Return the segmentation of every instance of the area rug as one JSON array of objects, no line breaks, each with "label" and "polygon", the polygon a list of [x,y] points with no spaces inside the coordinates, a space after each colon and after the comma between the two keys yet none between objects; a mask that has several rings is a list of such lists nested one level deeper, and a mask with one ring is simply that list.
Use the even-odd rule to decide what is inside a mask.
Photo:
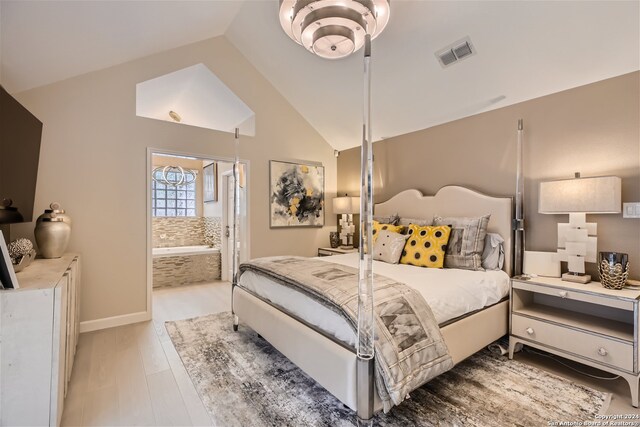
[{"label": "area rug", "polygon": [[[325,390],[254,332],[241,324],[238,332],[232,332],[231,313],[221,313],[190,319],[166,323],[168,333],[214,422],[221,426],[353,426],[357,423],[354,413]],[[375,415],[374,426],[546,426],[556,422],[576,422],[593,421],[596,414],[605,412],[610,398],[609,394],[597,391],[516,361],[483,350],[412,393],[410,398],[386,414]]]}]

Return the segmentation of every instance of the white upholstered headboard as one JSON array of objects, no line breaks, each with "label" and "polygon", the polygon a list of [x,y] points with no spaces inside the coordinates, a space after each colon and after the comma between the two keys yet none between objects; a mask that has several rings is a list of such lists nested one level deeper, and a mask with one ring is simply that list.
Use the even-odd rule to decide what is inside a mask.
[{"label": "white upholstered headboard", "polygon": [[425,196],[419,191],[414,189],[402,191],[388,200],[375,205],[375,215],[392,215],[397,213],[400,217],[429,219],[436,215],[440,216],[475,217],[492,214],[488,225],[488,231],[500,234],[504,239],[505,261],[503,269],[511,276],[513,261],[512,210],[513,202],[511,197],[494,197],[485,195],[464,187],[456,186],[447,186],[440,189],[435,196]]}]

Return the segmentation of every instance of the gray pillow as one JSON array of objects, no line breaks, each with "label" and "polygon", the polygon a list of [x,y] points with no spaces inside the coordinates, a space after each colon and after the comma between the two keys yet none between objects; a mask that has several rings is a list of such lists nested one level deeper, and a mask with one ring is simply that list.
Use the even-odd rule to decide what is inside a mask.
[{"label": "gray pillow", "polygon": [[396,213],[392,215],[384,216],[374,215],[372,219],[379,222],[379,223],[384,224],[398,225],[399,217]]},{"label": "gray pillow", "polygon": [[500,270],[503,268],[504,260],[504,251],[503,244],[504,240],[498,233],[487,233],[485,238],[484,249],[482,255],[482,267],[488,270]]},{"label": "gray pillow", "polygon": [[399,219],[399,223],[396,225],[403,225],[407,227],[411,224],[414,224],[420,226],[431,226],[433,223],[433,221],[429,219],[415,218],[408,218],[400,217]]},{"label": "gray pillow", "polygon": [[378,260],[392,264],[397,264],[399,261],[405,246],[406,240],[409,236],[385,230],[381,230],[375,243],[373,249],[373,259]]},{"label": "gray pillow", "polygon": [[445,256],[444,265],[445,268],[454,268],[483,271],[481,256],[483,252],[487,226],[491,215],[486,215],[478,218],[454,217],[434,217],[434,225],[449,225],[452,229]]}]

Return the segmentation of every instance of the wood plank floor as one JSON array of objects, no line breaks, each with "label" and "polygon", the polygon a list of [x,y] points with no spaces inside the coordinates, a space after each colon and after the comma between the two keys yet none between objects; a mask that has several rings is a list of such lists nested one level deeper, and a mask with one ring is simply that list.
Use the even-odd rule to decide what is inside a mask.
[{"label": "wood plank floor", "polygon": [[[153,296],[154,312],[153,321],[82,334],[79,340],[75,363],[61,423],[65,426],[119,426],[150,425],[208,426],[213,424],[199,396],[166,332],[164,325],[165,320],[176,320],[230,310],[230,286],[226,281],[213,283],[155,290]],[[611,381],[597,380],[575,373],[553,360],[530,353],[517,353],[516,359],[531,364],[581,383],[614,394],[608,414],[640,413],[638,409],[631,407],[628,385],[621,379]],[[610,375],[564,360],[573,366],[604,376]]]},{"label": "wood plank floor", "polygon": [[153,292],[153,321],[81,334],[62,419],[62,426],[209,426],[213,424],[198,394],[166,332],[164,321],[188,318],[230,310],[230,284],[226,282],[215,282],[174,288],[163,288]]}]

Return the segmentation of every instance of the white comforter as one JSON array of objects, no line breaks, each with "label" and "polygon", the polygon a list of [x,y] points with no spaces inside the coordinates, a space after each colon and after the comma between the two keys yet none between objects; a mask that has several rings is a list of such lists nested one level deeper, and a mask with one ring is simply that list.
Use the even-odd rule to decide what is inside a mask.
[{"label": "white comforter", "polygon": [[[373,265],[374,273],[383,275],[406,284],[415,289],[425,298],[439,324],[496,303],[509,293],[509,276],[503,271],[474,271],[454,269],[437,269],[417,267],[399,264],[395,265],[374,260]],[[342,317],[311,298],[293,289],[281,285],[270,279],[251,272],[245,272],[240,279],[241,286],[285,309],[309,323],[351,345],[355,345],[356,336],[350,324]],[[358,253],[319,258],[322,260],[358,268]]]}]

